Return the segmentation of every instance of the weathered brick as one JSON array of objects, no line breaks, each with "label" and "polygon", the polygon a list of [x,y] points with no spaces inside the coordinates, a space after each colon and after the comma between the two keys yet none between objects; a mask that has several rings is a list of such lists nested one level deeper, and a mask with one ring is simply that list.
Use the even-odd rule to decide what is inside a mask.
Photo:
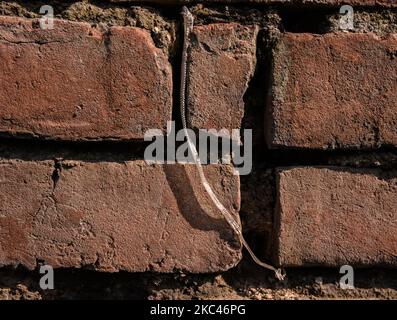
[{"label": "weathered brick", "polygon": [[287,33],[282,36],[274,52],[273,71],[273,82],[271,96],[271,109],[268,116],[268,129],[267,140],[270,146],[325,149],[342,148],[376,148],[383,145],[397,145],[397,58],[397,35],[392,35],[382,38],[372,34],[359,34],[341,33],[321,35]]},{"label": "weathered brick", "polygon": [[278,174],[278,188],[279,196],[276,217],[276,232],[277,238],[276,259],[277,263],[286,266],[340,266],[346,264],[358,266],[380,266],[397,267],[397,172],[386,173],[379,170],[338,168],[302,167],[281,170]]},{"label": "weathered brick", "polygon": [[244,104],[243,97],[255,68],[256,36],[259,29],[255,26],[245,26],[234,23],[228,24],[214,24],[195,27],[191,40],[190,60],[189,64],[188,117],[189,127],[203,129],[226,129],[230,130],[240,128],[242,119],[244,115]]},{"label": "weathered brick", "polygon": [[126,139],[142,139],[145,131],[151,128],[166,129],[166,122],[171,119],[172,101],[172,74],[168,58],[163,51],[155,47],[148,31],[132,27],[112,27],[102,32],[86,23],[78,23],[56,20],[53,30],[41,30],[38,21],[12,17],[0,17],[0,133],[54,139],[77,140]]},{"label": "weathered brick", "polygon": [[[143,161],[134,161],[122,163],[112,162],[63,161],[59,172],[54,174],[54,162],[48,161],[0,160],[0,266],[22,265],[30,269],[35,268],[37,261],[42,261],[54,267],[90,268],[101,271],[112,272],[123,270],[134,272],[152,270],[162,272],[181,270],[193,272],[211,272],[228,269],[237,264],[241,257],[241,244],[221,215],[213,206],[199,183],[197,169],[191,165],[148,165]],[[238,177],[233,175],[232,167],[216,165],[204,167],[215,191],[228,209],[238,216],[240,202]]]}]

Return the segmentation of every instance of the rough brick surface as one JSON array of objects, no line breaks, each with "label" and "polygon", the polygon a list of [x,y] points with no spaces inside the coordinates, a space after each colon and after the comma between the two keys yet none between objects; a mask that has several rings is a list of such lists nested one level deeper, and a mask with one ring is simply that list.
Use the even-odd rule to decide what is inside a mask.
[{"label": "rough brick surface", "polygon": [[191,40],[191,45],[189,67],[189,102],[188,119],[190,127],[201,129],[237,129],[241,127],[241,122],[244,115],[244,104],[243,97],[255,69],[256,37],[258,30],[256,26],[244,26],[233,23],[228,24],[214,24],[195,27]]},{"label": "rough brick surface", "polygon": [[352,170],[341,168],[293,168],[280,171],[278,177],[279,201],[276,216],[278,239],[277,255],[276,259],[279,264],[287,266],[334,266],[339,267],[344,264],[349,264],[357,266],[397,266],[397,171],[387,174],[374,170]]},{"label": "rough brick surface", "polygon": [[171,119],[172,99],[172,88],[171,69],[166,55],[155,47],[148,31],[130,27],[112,27],[106,31],[101,31],[85,23],[75,23],[56,20],[53,30],[41,30],[38,21],[11,17],[0,17],[0,133],[23,135],[56,139],[76,140],[127,139],[141,139],[147,129],[154,128],[165,129],[167,121]]},{"label": "rough brick surface", "polygon": [[[137,272],[151,270],[168,273],[178,269],[193,272],[211,272],[229,269],[241,259],[240,243],[220,214],[213,206],[198,182],[197,169],[191,165],[158,165],[150,166],[141,161],[120,163],[112,162],[63,162],[60,171],[54,174],[54,162],[48,161],[1,160],[0,168],[0,266],[20,264],[30,269],[35,268],[38,260],[56,267],[82,267],[111,272],[122,270]],[[226,207],[238,216],[239,204],[239,178],[233,175],[231,166],[205,166],[205,171],[212,185]]]},{"label": "rough brick surface", "polygon": [[284,147],[299,147],[325,149],[330,148],[371,148],[383,145],[397,145],[397,58],[397,35],[391,35],[385,38],[380,38],[372,34],[352,34],[339,33],[322,36],[307,34],[285,34],[275,50],[271,107],[268,126],[268,141],[271,146]]}]

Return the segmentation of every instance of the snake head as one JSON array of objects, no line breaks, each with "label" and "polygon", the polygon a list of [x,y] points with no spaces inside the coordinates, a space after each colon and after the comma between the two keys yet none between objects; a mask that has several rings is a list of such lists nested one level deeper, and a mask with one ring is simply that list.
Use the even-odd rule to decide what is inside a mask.
[{"label": "snake head", "polygon": [[193,15],[186,6],[183,6],[182,11],[182,13],[181,13],[184,19],[184,23],[186,28],[190,31],[192,31],[194,23],[194,17]]}]

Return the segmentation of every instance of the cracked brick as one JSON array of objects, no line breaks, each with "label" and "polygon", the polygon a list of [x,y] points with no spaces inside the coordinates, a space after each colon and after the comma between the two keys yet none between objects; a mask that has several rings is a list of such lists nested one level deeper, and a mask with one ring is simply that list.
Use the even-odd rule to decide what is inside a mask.
[{"label": "cracked brick", "polygon": [[[126,271],[133,272],[155,271],[160,272],[172,272],[177,270],[200,273],[226,270],[236,265],[241,260],[241,245],[238,238],[211,202],[200,184],[197,169],[192,165],[147,165],[144,161],[114,162],[92,162],[74,161],[74,166],[64,166],[59,172],[59,179],[54,189],[53,182],[54,161],[24,161],[23,160],[0,160],[0,198],[2,205],[0,209],[0,266],[14,266],[21,265],[29,269],[34,269],[38,260],[57,268],[85,268],[108,272]],[[239,179],[230,166],[214,165],[204,167],[211,184],[223,203],[237,218],[240,204]]]}]

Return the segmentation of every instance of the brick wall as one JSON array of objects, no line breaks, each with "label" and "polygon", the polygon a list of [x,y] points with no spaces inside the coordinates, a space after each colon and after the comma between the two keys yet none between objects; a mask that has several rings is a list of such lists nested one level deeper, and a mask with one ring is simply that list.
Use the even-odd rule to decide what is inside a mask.
[{"label": "brick wall", "polygon": [[277,265],[289,267],[314,266],[397,266],[397,13],[395,0],[360,0],[342,1],[356,6],[354,31],[341,31],[338,22],[340,1],[288,1],[268,0],[246,1],[203,1],[217,3],[211,6],[192,1],[149,1],[152,7],[138,6],[128,1],[108,1],[109,5],[81,2],[53,3],[56,17],[54,30],[42,30],[38,21],[40,4],[19,4],[4,1],[0,5],[0,219],[0,266],[22,266],[32,270],[43,262],[58,268],[87,268],[108,272],[124,270],[132,272],[152,271],[173,272],[179,270],[196,273],[224,271],[236,266],[242,258],[242,244],[206,194],[194,164],[147,164],[143,158],[145,131],[155,128],[165,132],[168,121],[175,120],[180,128],[179,94],[180,66],[183,35],[179,13],[181,4],[188,4],[196,19],[196,25],[190,38],[187,104],[188,126],[194,129],[253,129],[253,167],[251,174],[240,177],[234,175],[231,164],[209,164],[204,169],[210,183],[220,200],[242,225],[246,237],[261,257]]}]

